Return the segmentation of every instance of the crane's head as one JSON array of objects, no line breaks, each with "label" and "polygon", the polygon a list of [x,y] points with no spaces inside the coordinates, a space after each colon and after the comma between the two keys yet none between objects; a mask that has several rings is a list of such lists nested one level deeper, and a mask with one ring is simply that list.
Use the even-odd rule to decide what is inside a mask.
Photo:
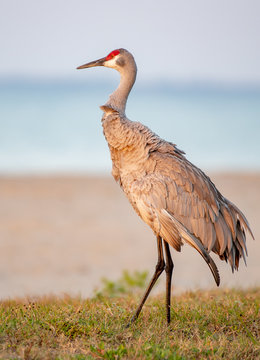
[{"label": "crane's head", "polygon": [[135,61],[131,53],[124,49],[120,48],[112,51],[105,57],[85,64],[78,67],[77,68],[77,69],[81,69],[99,66],[103,66],[112,68],[117,70],[121,73],[125,67],[134,66],[134,67],[136,71],[136,66]]}]

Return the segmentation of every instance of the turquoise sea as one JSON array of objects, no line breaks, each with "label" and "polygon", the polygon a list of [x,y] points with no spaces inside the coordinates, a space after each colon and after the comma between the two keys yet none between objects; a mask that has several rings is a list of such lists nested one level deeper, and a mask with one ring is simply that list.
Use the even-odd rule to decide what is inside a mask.
[{"label": "turquoise sea", "polygon": [[[108,173],[111,167],[109,153],[103,134],[100,120],[102,115],[99,106],[105,103],[109,95],[117,85],[116,82],[110,83],[80,83],[67,80],[62,81],[46,80],[13,80],[3,79],[0,84],[0,174],[73,173]],[[145,84],[139,83],[134,88],[128,100],[127,115],[130,119],[142,122],[163,138],[177,144],[179,148],[185,151],[188,159],[204,170],[226,170],[231,171],[241,170],[260,171],[260,88],[203,85],[197,84],[176,85],[168,83],[157,83]]]}]

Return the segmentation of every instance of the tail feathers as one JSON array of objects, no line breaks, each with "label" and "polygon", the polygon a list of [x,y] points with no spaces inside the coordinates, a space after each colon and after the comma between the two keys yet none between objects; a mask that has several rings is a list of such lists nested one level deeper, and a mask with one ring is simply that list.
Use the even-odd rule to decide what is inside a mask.
[{"label": "tail feathers", "polygon": [[227,259],[231,267],[232,271],[238,270],[240,257],[241,258],[242,256],[246,266],[246,255],[248,255],[247,251],[245,231],[248,231],[254,240],[254,236],[247,220],[243,213],[231,202],[229,200],[225,199],[228,206],[229,210],[236,225],[235,230],[235,235],[233,238],[232,245],[230,249],[226,249],[225,254],[225,259]]},{"label": "tail feathers", "polygon": [[208,265],[211,271],[217,285],[218,287],[220,283],[220,278],[218,269],[215,263],[206,250],[203,245],[194,235],[190,233],[188,229],[177,220],[173,215],[169,214],[166,210],[162,210],[163,215],[166,215],[171,218],[172,221],[175,227],[178,231],[183,241],[184,241],[196,249],[204,259]]},{"label": "tail feathers", "polygon": [[237,217],[240,222],[244,227],[250,234],[253,239],[255,239],[249,224],[245,216],[244,215],[232,202],[228,201],[229,204],[228,204],[231,209],[235,212]]},{"label": "tail feathers", "polygon": [[215,263],[212,258],[208,255],[209,259],[209,261],[208,265],[211,271],[217,285],[218,287],[220,284],[220,277],[218,269]]}]

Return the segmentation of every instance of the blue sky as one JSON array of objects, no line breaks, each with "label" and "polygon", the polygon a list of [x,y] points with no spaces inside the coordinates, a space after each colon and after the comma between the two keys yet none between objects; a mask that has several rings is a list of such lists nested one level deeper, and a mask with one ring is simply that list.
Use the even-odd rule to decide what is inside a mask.
[{"label": "blue sky", "polygon": [[[0,67],[0,76],[58,78],[63,77],[79,79],[80,77],[75,69],[77,65],[103,56],[115,48],[124,47],[133,53],[137,61],[140,79],[147,80],[166,79],[172,81],[207,81],[233,83],[260,83],[260,0],[254,0],[143,0],[120,1],[116,0],[105,1],[75,0],[0,0],[0,44],[1,48]],[[88,73],[88,79],[102,77],[107,69],[96,69]]]}]

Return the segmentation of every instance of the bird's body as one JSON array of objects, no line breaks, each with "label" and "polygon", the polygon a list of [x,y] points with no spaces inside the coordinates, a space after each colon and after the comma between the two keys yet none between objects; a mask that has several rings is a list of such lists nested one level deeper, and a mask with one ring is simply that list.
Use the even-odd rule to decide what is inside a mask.
[{"label": "bird's body", "polygon": [[[112,175],[120,185],[135,210],[142,220],[150,226],[157,238],[158,250],[158,261],[155,274],[133,319],[137,317],[154,283],[162,271],[166,269],[167,277],[167,319],[170,320],[169,305],[172,264],[168,244],[179,252],[183,243],[188,243],[200,253],[210,268],[218,286],[220,281],[217,267],[208,252],[212,251],[230,263],[232,270],[238,269],[240,257],[247,255],[245,229],[253,236],[246,218],[239,209],[222,195],[208,177],[202,171],[187,160],[183,153],[173,144],[162,139],[145,126],[138,122],[130,121],[125,114],[125,107],[128,95],[134,83],[136,75],[136,66],[132,55],[124,49],[119,49],[109,54],[106,58],[84,65],[79,68],[101,65],[114,68],[121,73],[121,81],[119,87],[109,98],[108,102],[100,108],[104,111],[102,119],[103,131],[109,147],[113,166]],[[166,264],[165,268],[162,247],[162,238],[165,246]]]}]

